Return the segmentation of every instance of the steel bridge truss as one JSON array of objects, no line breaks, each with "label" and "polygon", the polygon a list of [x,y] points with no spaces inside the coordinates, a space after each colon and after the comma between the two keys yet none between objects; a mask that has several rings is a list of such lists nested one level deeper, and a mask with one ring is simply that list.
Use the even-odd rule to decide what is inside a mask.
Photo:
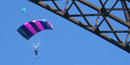
[{"label": "steel bridge truss", "polygon": [[[71,0],[73,1],[66,0],[65,6],[64,9],[60,8],[60,5],[57,4],[57,1],[53,0],[49,0],[54,4],[55,8],[48,5],[42,2],[43,1],[45,0],[29,0],[29,1],[34,3],[54,13],[70,21],[87,30],[108,41],[109,42],[130,53],[130,43],[129,45],[130,41],[129,39],[130,29],[130,8],[129,8],[127,3],[129,3],[130,1],[130,0],[117,0],[113,3],[115,4],[111,4],[112,6],[108,8],[107,6],[106,8],[106,4],[107,4],[109,0],[103,0],[105,1],[99,0],[99,2],[101,6],[100,8],[97,6],[91,3],[86,0]],[[78,3],[79,3],[96,11],[97,13],[92,14],[88,13],[89,14],[85,14],[81,8]],[[119,16],[115,16],[115,14],[111,13],[113,11],[123,11],[124,17],[125,15],[125,20],[122,20],[124,19],[117,17]],[[68,11],[72,8],[73,5],[79,12],[79,14],[72,14]],[[101,24],[102,26],[104,22],[105,22],[110,30],[104,30],[101,28]],[[119,25],[115,25],[119,27],[117,31],[114,27],[115,26],[110,23],[115,22],[121,24],[118,26]],[[93,23],[94,21],[88,20],[88,17],[95,17],[93,16],[97,17],[92,19],[96,19],[95,20],[95,23],[96,24],[92,25],[92,21]],[[80,20],[75,19],[75,17],[82,17],[85,22],[79,21]],[[123,33],[127,34],[122,36],[126,39],[124,39],[122,40],[120,35],[118,35]],[[119,3],[120,1],[121,8],[117,7],[119,8],[116,7],[117,3]],[[124,30],[120,29],[120,27],[121,27],[124,26],[125,28]],[[113,36],[113,37],[112,37],[106,34],[112,34]],[[67,4],[70,3],[70,5]],[[110,19],[112,20],[109,20]],[[114,36],[114,39],[113,38]]]}]

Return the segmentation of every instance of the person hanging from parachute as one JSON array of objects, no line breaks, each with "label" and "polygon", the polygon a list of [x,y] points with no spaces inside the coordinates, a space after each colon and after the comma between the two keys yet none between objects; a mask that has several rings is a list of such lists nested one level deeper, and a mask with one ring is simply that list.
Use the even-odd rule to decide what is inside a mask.
[{"label": "person hanging from parachute", "polygon": [[35,57],[36,55],[35,59],[40,58],[38,51],[40,50],[38,50],[39,46],[39,42],[38,44],[34,46],[34,51],[32,52],[35,52]]},{"label": "person hanging from parachute", "polygon": [[[26,39],[28,40],[32,37],[39,32],[43,31],[44,30],[53,30],[53,28],[52,24],[48,21],[44,19],[35,19],[37,20],[33,20],[29,22],[25,23],[16,30],[19,32],[20,36],[21,35]],[[38,53],[39,43],[36,45],[34,45],[34,49],[36,49],[32,52],[35,52],[36,57],[40,58],[39,54]],[[26,9],[24,8],[22,8],[21,12],[24,13],[25,13]],[[31,19],[27,14],[25,15]]]}]

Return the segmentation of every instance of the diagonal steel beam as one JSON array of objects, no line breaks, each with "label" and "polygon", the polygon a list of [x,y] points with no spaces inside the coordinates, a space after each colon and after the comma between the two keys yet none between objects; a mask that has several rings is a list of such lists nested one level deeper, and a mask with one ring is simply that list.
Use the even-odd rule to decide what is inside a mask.
[{"label": "diagonal steel beam", "polygon": [[[129,25],[130,24],[121,19],[111,14],[110,14],[107,16],[118,22],[128,27],[130,27]],[[84,0],[78,0],[79,2],[85,5],[90,7],[95,10],[99,12],[99,11],[102,9],[98,7]]]},{"label": "diagonal steel beam", "polygon": [[79,6],[78,6],[76,2],[74,2],[75,5],[80,13],[83,17],[84,19],[90,27],[91,26],[92,26],[88,20],[85,16],[83,16],[84,14],[81,10]]},{"label": "diagonal steel beam", "polygon": [[54,0],[52,0],[52,1],[58,10],[61,10]]},{"label": "diagonal steel beam", "polygon": [[127,22],[130,22],[130,13],[126,3],[126,1],[122,0],[121,2],[122,4],[123,9],[124,7],[124,11],[125,17]]}]

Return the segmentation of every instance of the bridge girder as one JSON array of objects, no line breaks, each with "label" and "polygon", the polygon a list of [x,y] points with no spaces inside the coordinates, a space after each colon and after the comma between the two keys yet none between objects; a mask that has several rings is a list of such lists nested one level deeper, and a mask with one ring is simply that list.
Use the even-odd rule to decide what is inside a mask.
[{"label": "bridge girder", "polygon": [[[66,19],[83,28],[86,30],[90,31],[91,32],[104,39],[120,48],[128,52],[129,54],[130,52],[130,48],[129,43],[130,43],[129,39],[130,29],[130,8],[128,6],[126,1],[130,2],[128,1],[130,0],[116,0],[112,7],[108,8],[105,7],[105,6],[108,1],[109,0],[107,0],[104,2],[101,0],[99,0],[99,1],[101,5],[101,7],[99,7],[85,0],[72,0],[70,5],[68,7],[68,4],[69,0],[66,0],[65,8],[63,10],[58,6],[61,6],[57,4],[55,0],[49,0],[52,1],[52,2],[56,8],[54,8],[42,2],[43,0],[42,1],[38,0],[29,0],[29,1],[34,3],[54,13]],[[89,7],[94,10],[98,12],[95,14],[84,14],[84,13],[80,7],[77,2],[78,2],[88,7]],[[126,27],[128,29],[122,30],[115,30],[110,22],[110,19],[109,21],[108,17],[118,23]],[[122,19],[118,17],[111,13],[111,11],[115,11],[114,10],[118,11],[120,10],[124,12],[124,14],[126,21],[125,21]],[[81,14],[73,14],[69,13],[70,8],[71,10],[72,5],[76,5],[75,6],[79,12]],[[96,18],[95,25],[92,25],[90,21],[91,20],[88,20],[87,16],[96,16]],[[107,22],[106,23],[110,29],[111,30],[101,30],[100,27],[103,23],[103,22]],[[124,33],[128,34],[124,37],[126,38],[125,40],[121,40],[120,35],[119,37],[118,33]],[[86,22],[87,23],[83,23],[83,22],[76,19],[73,17],[83,17],[83,18]],[[121,1],[122,8],[115,8],[115,7],[119,1],[120,3]],[[110,33],[114,35],[116,39],[116,40],[107,35],[106,34],[106,33]],[[101,21],[99,21],[99,18],[102,17]]]}]

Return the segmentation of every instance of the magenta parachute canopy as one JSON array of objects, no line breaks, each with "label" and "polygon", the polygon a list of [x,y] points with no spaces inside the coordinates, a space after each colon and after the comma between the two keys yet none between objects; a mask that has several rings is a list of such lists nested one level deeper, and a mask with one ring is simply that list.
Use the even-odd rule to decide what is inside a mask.
[{"label": "magenta parachute canopy", "polygon": [[34,20],[30,22],[28,22],[19,27],[17,30],[25,39],[29,40],[32,36],[41,31],[46,30],[52,30],[53,28],[53,27],[50,22],[44,19],[40,19],[38,20]]}]

